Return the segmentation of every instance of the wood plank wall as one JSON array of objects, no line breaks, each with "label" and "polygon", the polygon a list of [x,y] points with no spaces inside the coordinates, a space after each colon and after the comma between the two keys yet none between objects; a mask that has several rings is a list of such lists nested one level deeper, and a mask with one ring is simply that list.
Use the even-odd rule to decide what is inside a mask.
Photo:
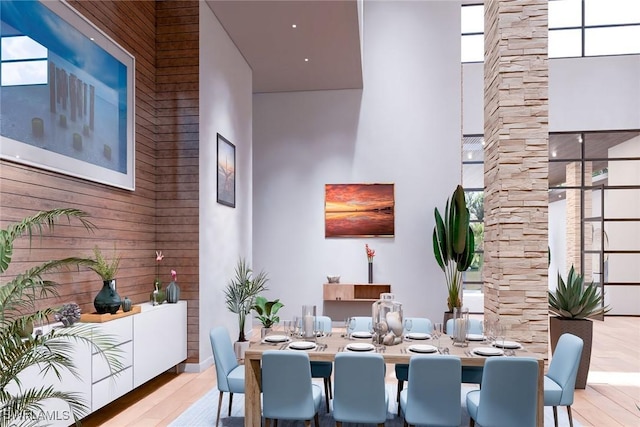
[{"label": "wood plank wall", "polygon": [[199,362],[199,180],[199,1],[166,0],[157,2],[157,37],[156,41],[157,63],[157,162],[158,176],[156,221],[157,225],[157,244],[164,254],[167,268],[176,270],[181,288],[181,298],[188,300],[188,362]]},{"label": "wood plank wall", "polygon": [[[117,279],[117,289],[122,297],[129,296],[135,304],[148,301],[155,275],[155,250],[162,250],[166,256],[161,265],[161,277],[165,285],[170,281],[170,269],[176,269],[183,298],[189,301],[189,362],[198,362],[198,73],[198,1],[97,1],[71,0],[70,4],[134,56],[136,60],[135,85],[136,187],[134,192],[124,190],[6,161],[0,159],[0,225],[4,227],[38,211],[59,207],[75,207],[87,211],[98,228],[93,234],[87,233],[79,224],[55,226],[55,234],[34,242],[30,252],[27,238],[18,241],[10,269],[1,280],[7,279],[35,264],[64,256],[91,256],[93,246],[99,246],[108,257],[115,247],[123,257]],[[51,278],[61,283],[59,299],[41,301],[41,307],[75,300],[85,312],[93,311],[93,299],[102,286],[101,280],[94,272],[84,270],[57,274]]]}]

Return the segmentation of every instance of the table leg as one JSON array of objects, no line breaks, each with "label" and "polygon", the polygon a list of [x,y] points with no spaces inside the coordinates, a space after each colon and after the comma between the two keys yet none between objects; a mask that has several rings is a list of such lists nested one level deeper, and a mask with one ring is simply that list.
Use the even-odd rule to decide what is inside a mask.
[{"label": "table leg", "polygon": [[261,427],[261,404],[260,395],[261,373],[261,365],[259,359],[245,359],[245,427]]},{"label": "table leg", "polygon": [[538,360],[539,365],[538,370],[538,382],[537,405],[537,423],[536,423],[538,427],[544,427],[544,372],[545,364],[543,359]]}]

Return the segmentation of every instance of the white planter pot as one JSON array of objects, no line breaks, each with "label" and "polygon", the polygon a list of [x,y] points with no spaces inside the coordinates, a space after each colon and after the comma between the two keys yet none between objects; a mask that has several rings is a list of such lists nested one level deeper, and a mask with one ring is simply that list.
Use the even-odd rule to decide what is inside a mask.
[{"label": "white planter pot", "polygon": [[244,360],[245,351],[248,349],[250,343],[249,341],[241,342],[236,341],[235,343],[234,341],[234,349],[236,356],[238,360]]}]

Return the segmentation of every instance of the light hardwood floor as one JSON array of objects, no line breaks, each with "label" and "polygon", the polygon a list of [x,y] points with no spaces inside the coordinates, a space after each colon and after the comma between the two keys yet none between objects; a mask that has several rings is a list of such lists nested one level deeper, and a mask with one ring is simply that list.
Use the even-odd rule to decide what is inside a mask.
[{"label": "light hardwood floor", "polygon": [[[584,427],[592,427],[640,426],[640,376],[640,317],[607,317],[604,322],[594,322],[594,342],[588,384],[586,390],[576,390],[574,403],[572,407],[574,416]],[[82,422],[84,427],[99,426],[125,427],[164,426],[168,424],[215,385],[215,369],[212,367],[199,374],[183,374],[166,373],[86,418]],[[393,381],[393,369],[388,369],[389,381]],[[563,407],[558,411],[566,411]],[[210,404],[217,405],[217,401]]]}]

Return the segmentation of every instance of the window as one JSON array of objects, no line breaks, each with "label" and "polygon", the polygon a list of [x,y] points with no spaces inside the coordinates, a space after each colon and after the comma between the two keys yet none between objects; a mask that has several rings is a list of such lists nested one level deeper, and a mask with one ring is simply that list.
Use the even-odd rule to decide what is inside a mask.
[{"label": "window", "polygon": [[46,48],[29,37],[25,36],[10,36],[1,38],[0,49],[1,68],[0,70],[2,86],[11,86],[45,84],[48,84],[47,65],[47,61],[48,53]]},{"label": "window", "polygon": [[463,281],[464,289],[468,291],[482,291],[482,271],[484,256],[483,242],[484,238],[484,191],[484,138],[480,135],[463,136],[463,160],[462,164],[463,172],[463,187],[465,190],[466,199],[470,214],[470,226],[474,233],[475,247],[475,254],[473,260],[469,269],[463,273]]}]

